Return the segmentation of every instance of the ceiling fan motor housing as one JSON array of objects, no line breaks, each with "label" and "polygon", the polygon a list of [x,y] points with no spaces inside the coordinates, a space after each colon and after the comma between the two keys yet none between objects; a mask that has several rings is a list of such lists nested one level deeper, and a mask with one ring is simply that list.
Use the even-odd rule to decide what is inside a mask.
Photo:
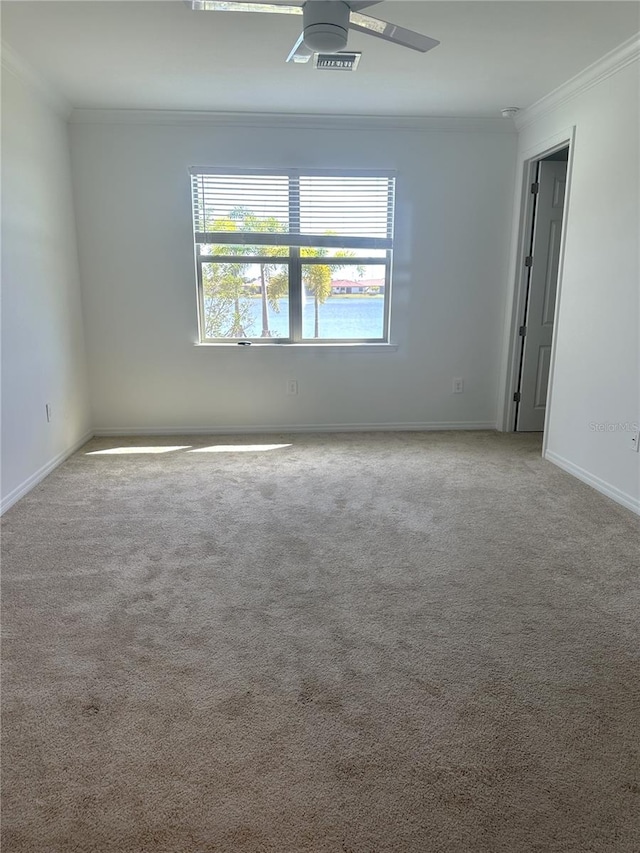
[{"label": "ceiling fan motor housing", "polygon": [[348,5],[340,0],[311,0],[303,6],[303,39],[306,46],[315,51],[330,52],[339,50],[345,47],[347,43],[350,10]]}]

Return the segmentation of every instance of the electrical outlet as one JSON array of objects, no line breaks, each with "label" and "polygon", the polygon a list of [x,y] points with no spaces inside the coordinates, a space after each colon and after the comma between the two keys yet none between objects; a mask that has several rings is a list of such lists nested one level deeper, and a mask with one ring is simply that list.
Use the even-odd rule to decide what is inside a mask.
[{"label": "electrical outlet", "polygon": [[453,378],[453,389],[452,393],[456,394],[463,393],[464,389],[464,380],[461,378]]},{"label": "electrical outlet", "polygon": [[298,395],[298,383],[296,379],[292,379],[287,381],[286,391],[287,395]]},{"label": "electrical outlet", "polygon": [[630,446],[632,451],[639,452],[640,448],[640,429],[635,429],[631,435],[631,442]]},{"label": "electrical outlet", "polygon": [[52,408],[50,403],[46,403],[45,407],[46,415],[47,422],[51,422],[52,418]]}]

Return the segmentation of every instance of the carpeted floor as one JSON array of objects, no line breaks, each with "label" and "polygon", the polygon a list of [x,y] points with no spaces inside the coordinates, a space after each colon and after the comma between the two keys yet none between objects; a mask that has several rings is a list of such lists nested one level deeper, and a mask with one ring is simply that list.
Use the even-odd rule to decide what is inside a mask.
[{"label": "carpeted floor", "polygon": [[[14,507],[3,518],[3,853],[437,853],[638,853],[640,846],[639,524],[634,516],[541,459],[538,437],[487,433],[361,434],[93,440]],[[187,445],[165,453],[101,454],[98,450]],[[236,453],[219,447],[265,443],[287,446]]]}]

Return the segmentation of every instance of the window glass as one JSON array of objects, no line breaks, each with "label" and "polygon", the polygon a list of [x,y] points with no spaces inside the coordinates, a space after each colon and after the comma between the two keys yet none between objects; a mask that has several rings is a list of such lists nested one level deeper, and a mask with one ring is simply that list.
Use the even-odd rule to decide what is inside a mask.
[{"label": "window glass", "polygon": [[303,339],[345,339],[384,340],[385,324],[385,267],[381,265],[362,265],[331,263],[310,265],[302,263],[303,296]]},{"label": "window glass", "polygon": [[198,293],[200,340],[205,343],[250,339],[264,343],[308,343],[312,341],[382,342],[388,340],[395,181],[391,173],[354,172],[337,175],[316,170],[306,175],[294,170],[271,173],[261,170],[236,171],[195,166],[191,171],[196,272]]},{"label": "window glass", "polygon": [[249,338],[289,338],[289,312],[288,307],[289,279],[287,265],[262,263],[208,263],[202,263],[202,309],[205,339],[226,338],[244,339]]}]

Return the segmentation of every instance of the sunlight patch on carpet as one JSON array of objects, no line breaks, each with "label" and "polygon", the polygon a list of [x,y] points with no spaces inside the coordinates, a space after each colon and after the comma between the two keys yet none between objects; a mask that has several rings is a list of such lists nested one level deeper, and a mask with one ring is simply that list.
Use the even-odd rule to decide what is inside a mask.
[{"label": "sunlight patch on carpet", "polygon": [[262,452],[280,449],[293,446],[290,444],[256,444],[252,445],[215,445],[207,447],[193,449],[187,452],[194,453],[221,453],[244,452]]},{"label": "sunlight patch on carpet", "polygon": [[87,452],[86,455],[115,455],[138,454],[159,454],[188,449],[191,445],[184,445],[182,446],[141,446],[119,447],[96,451]]}]

